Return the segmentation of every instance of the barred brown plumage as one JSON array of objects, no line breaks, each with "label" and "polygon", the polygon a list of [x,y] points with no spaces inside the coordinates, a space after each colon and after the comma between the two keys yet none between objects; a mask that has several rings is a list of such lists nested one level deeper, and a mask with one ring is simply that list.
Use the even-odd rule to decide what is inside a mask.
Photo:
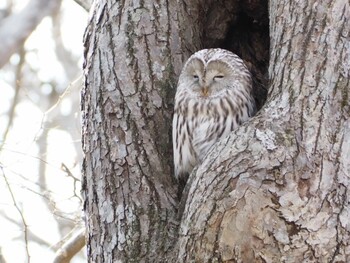
[{"label": "barred brown plumage", "polygon": [[256,110],[255,102],[252,95],[252,79],[249,71],[242,60],[235,54],[227,50],[218,49],[205,49],[197,52],[192,55],[185,64],[179,78],[175,100],[175,105],[173,121],[173,143],[174,157],[175,177],[179,180],[186,181],[189,174],[196,165],[202,161],[212,145],[220,139],[226,136],[239,125],[255,114]]}]

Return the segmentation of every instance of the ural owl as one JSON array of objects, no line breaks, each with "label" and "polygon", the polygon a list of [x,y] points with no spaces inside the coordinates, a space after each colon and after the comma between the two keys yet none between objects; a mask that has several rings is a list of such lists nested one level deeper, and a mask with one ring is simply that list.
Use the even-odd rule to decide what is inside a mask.
[{"label": "ural owl", "polygon": [[252,95],[252,82],[251,75],[244,63],[238,56],[229,51],[221,49],[205,49],[197,52],[191,56],[185,64],[179,78],[175,100],[175,107],[173,121],[173,143],[175,174],[176,178],[183,183],[187,180],[188,175],[197,164],[202,162],[205,156],[213,144],[221,138],[226,136],[239,125],[255,114],[256,110],[255,102]]}]

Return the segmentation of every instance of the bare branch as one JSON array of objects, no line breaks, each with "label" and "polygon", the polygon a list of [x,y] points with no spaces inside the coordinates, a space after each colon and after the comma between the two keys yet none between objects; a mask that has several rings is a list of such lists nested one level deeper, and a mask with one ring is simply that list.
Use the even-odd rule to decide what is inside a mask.
[{"label": "bare branch", "polygon": [[86,10],[88,13],[91,7],[91,1],[87,0],[74,0],[74,2],[75,2],[85,10]]},{"label": "bare branch", "polygon": [[12,55],[22,46],[24,42],[45,16],[49,15],[55,12],[59,8],[61,0],[31,0],[21,12],[12,15],[3,20],[0,26],[0,37],[1,41],[0,58],[0,68],[4,66]]},{"label": "bare branch", "polygon": [[74,193],[73,197],[79,198],[77,199],[80,200],[81,204],[83,202],[81,198],[77,193],[78,190],[76,189],[78,188],[77,185],[81,183],[81,180],[75,177],[68,167],[63,163],[61,165],[61,170],[65,172],[68,178],[69,177],[73,179],[74,187]]},{"label": "bare branch", "polygon": [[69,263],[72,258],[84,247],[85,243],[85,228],[80,228],[67,240],[57,252],[54,259],[53,263]]},{"label": "bare branch", "polygon": [[29,263],[30,261],[30,257],[28,243],[28,227],[25,220],[24,216],[18,204],[14,195],[11,187],[8,181],[3,168],[4,167],[0,166],[1,172],[2,170],[3,177],[9,192],[10,193],[13,204],[18,212],[21,218],[22,223],[24,228],[24,236],[25,246],[27,257],[27,262]]},{"label": "bare branch", "polygon": [[61,95],[60,95],[55,104],[54,104],[46,111],[44,115],[45,115],[44,118],[48,116],[47,115],[52,113],[53,111],[58,109],[58,107],[62,100],[72,92],[72,90],[76,89],[80,89],[81,86],[83,82],[83,75],[79,75],[79,77],[70,83],[68,86]]}]

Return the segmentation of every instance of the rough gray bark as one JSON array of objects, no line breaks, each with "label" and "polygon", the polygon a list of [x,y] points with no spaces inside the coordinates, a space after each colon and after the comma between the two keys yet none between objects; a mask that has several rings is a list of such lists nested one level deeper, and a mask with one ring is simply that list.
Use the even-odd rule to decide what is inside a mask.
[{"label": "rough gray bark", "polygon": [[[349,261],[350,250],[349,193],[350,156],[349,89],[349,4],[344,1],[275,1],[270,4],[270,19],[271,49],[269,74],[271,81],[268,101],[258,115],[216,146],[193,176],[185,209],[180,224],[175,183],[172,178],[172,162],[170,125],[176,81],[182,65],[189,54],[201,48],[222,43],[230,23],[235,20],[235,1],[220,2],[225,7],[218,13],[211,1],[106,1],[95,1],[85,37],[85,86],[82,91],[83,147],[85,155],[83,167],[83,191],[85,199],[88,257],[90,262],[333,262]],[[223,21],[223,27],[214,26],[217,21]]]},{"label": "rough gray bark", "polygon": [[267,103],[257,116],[220,143],[207,157],[194,176],[181,225],[178,262],[350,262],[350,175],[349,66],[350,56],[349,33],[350,10],[348,1],[270,1],[270,26],[271,42],[270,73],[271,85]]},{"label": "rough gray bark", "polygon": [[188,14],[195,20],[199,15],[193,11],[191,5],[179,5],[174,1],[155,2],[151,1],[96,1],[85,35],[85,86],[82,93],[83,129],[83,148],[85,155],[83,167],[83,192],[85,196],[85,208],[88,234],[87,239],[88,256],[91,262],[164,262],[166,254],[170,251],[176,242],[178,224],[177,211],[177,188],[172,177],[172,152],[170,131],[176,82],[176,77],[179,73],[183,62],[192,50],[199,49],[191,43],[199,43],[198,39],[189,37],[194,35],[195,27],[188,27]]}]

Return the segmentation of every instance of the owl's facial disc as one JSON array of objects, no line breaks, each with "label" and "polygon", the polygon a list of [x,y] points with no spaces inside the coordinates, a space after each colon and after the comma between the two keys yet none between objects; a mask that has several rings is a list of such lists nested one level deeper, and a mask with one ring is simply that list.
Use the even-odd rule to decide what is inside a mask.
[{"label": "owl's facial disc", "polygon": [[189,82],[191,82],[191,91],[196,97],[198,96],[204,99],[209,99],[218,96],[224,89],[228,80],[229,76],[229,72],[230,68],[226,65],[219,61],[211,61],[206,65],[201,61],[196,59],[189,64],[187,70],[187,77]]},{"label": "owl's facial disc", "polygon": [[215,69],[209,69],[203,74],[203,78],[199,81],[200,87],[200,93],[202,97],[214,97],[218,95],[222,92],[225,86],[226,78],[227,77],[225,73],[221,71],[219,71]]}]

